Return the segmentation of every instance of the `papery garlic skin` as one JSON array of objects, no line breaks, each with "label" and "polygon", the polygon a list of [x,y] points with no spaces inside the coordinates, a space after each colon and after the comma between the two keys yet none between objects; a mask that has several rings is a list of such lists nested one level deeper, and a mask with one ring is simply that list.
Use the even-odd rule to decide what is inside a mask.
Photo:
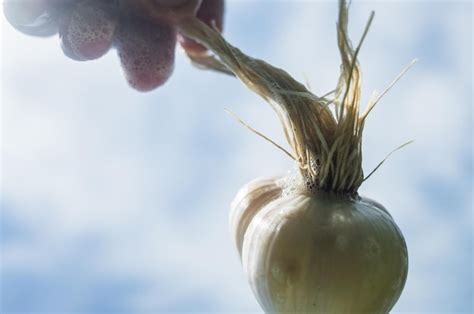
[{"label": "papery garlic skin", "polygon": [[[376,202],[358,197],[353,198],[336,196],[324,193],[283,195],[261,207],[253,201],[252,189],[247,195],[248,209],[255,213],[244,233],[242,256],[243,267],[255,296],[266,313],[304,312],[309,313],[388,313],[399,297],[405,284],[408,268],[407,248],[403,236],[388,212]],[[246,212],[243,205],[245,201],[239,200],[240,212]],[[248,222],[233,220],[234,224]]]}]

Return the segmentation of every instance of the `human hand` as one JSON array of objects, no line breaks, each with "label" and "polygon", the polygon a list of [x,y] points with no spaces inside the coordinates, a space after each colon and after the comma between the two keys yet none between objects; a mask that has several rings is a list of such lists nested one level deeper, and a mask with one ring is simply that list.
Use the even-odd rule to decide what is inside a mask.
[{"label": "human hand", "polygon": [[4,0],[4,14],[9,23],[19,31],[32,36],[47,37],[58,33],[62,50],[67,57],[79,61],[96,60],[104,55],[113,47],[117,49],[125,76],[130,85],[140,91],[150,91],[165,83],[172,73],[174,66],[174,53],[177,39],[189,56],[201,56],[207,53],[206,48],[177,32],[176,27],[180,20],[195,15],[207,24],[222,30],[224,7],[224,0]]}]

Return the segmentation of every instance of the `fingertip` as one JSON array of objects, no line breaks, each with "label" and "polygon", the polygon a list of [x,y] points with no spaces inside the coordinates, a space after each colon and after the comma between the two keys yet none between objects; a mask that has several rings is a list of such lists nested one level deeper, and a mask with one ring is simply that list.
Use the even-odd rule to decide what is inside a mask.
[{"label": "fingertip", "polygon": [[121,10],[137,17],[142,17],[154,22],[163,22],[171,24],[175,24],[180,20],[187,17],[195,15],[201,3],[201,0],[155,0],[151,1],[145,0],[120,0],[120,4]]},{"label": "fingertip", "polygon": [[215,25],[218,30],[222,31],[223,27],[223,23],[225,7],[224,0],[203,0],[200,8],[197,13],[197,17],[201,20],[207,24],[212,27]]},{"label": "fingertip", "polygon": [[75,61],[84,61],[88,60],[84,58],[83,57],[78,55],[72,47],[67,35],[66,36],[66,32],[62,31],[62,29],[60,25],[59,32],[60,46],[64,55],[69,58]]},{"label": "fingertip", "polygon": [[25,34],[38,37],[48,37],[57,33],[58,28],[57,19],[57,15],[53,14],[49,0],[4,0],[3,5],[3,10],[5,18],[13,28]]},{"label": "fingertip", "polygon": [[140,92],[148,92],[153,90],[165,84],[168,80],[172,74],[172,70],[167,72],[164,76],[163,74],[158,75],[152,72],[143,72],[133,73],[129,72],[129,71],[125,73],[127,82],[131,87]]},{"label": "fingertip", "polygon": [[202,56],[207,54],[208,53],[208,49],[194,40],[185,36],[181,34],[178,34],[178,41],[180,45],[185,51],[186,53],[191,55],[194,56]]},{"label": "fingertip", "polygon": [[61,46],[65,55],[76,61],[80,61],[93,60],[101,57],[108,52],[112,45],[114,35],[117,22],[117,12],[115,7],[101,2],[93,2],[88,0],[75,3],[69,12],[64,15],[60,27],[59,35],[60,33]]},{"label": "fingertip", "polygon": [[[224,4],[224,0],[203,0],[201,5],[196,15],[198,18],[209,26],[215,28],[222,33],[223,27],[225,6]],[[181,34],[178,35],[178,40],[180,44],[187,53],[194,56],[201,56],[208,53],[208,49],[194,40]]]},{"label": "fingertip", "polygon": [[6,19],[9,23],[13,25],[28,26],[32,26],[36,21],[42,15],[46,13],[47,6],[45,0],[26,0],[22,1],[14,0],[4,0],[3,3],[4,14]]},{"label": "fingertip", "polygon": [[166,24],[157,24],[144,20],[129,18],[122,21],[116,36],[115,44],[121,63],[124,74],[130,86],[138,91],[145,92],[150,91],[164,84],[172,74],[174,67],[174,57],[176,38],[175,30],[170,26]]}]

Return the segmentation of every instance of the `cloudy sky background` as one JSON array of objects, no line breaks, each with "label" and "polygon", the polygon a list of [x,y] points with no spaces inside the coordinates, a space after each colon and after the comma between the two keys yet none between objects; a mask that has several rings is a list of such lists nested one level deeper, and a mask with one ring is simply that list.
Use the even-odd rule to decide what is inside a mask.
[{"label": "cloudy sky background", "polygon": [[[256,177],[283,174],[294,167],[285,155],[242,127],[223,111],[226,107],[279,143],[285,143],[280,126],[271,108],[234,79],[192,68],[179,50],[175,74],[165,87],[144,95],[127,87],[114,51],[96,62],[78,63],[63,57],[56,38],[44,39],[31,38],[14,31],[2,16],[1,75],[1,135],[0,312],[79,312],[90,313],[117,312],[261,312],[245,279],[228,230],[228,206],[240,186]],[[468,2],[402,1],[404,2],[353,2],[349,32],[357,42],[371,9],[377,13],[360,58],[364,73],[364,102],[374,89],[381,90],[415,57],[421,61],[402,79],[374,110],[366,126],[364,146],[366,172],[370,171],[390,150],[411,138],[416,142],[398,152],[361,188],[360,192],[386,205],[406,237],[411,263],[406,287],[393,312],[434,313],[467,313],[473,311],[472,122],[472,28],[473,4]],[[335,39],[336,2],[286,1],[228,1],[226,37],[244,51],[288,70],[299,80],[308,79],[316,95],[334,89],[340,66]]]}]

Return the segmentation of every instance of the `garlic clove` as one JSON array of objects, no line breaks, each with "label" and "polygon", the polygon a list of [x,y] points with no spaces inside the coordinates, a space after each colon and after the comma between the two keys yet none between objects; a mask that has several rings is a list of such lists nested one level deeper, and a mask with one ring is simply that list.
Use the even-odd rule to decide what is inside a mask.
[{"label": "garlic clove", "polygon": [[234,240],[240,256],[241,256],[244,236],[248,226],[253,218],[260,210],[263,207],[281,195],[282,189],[278,181],[281,177],[271,177],[269,178],[258,178],[248,183],[240,189],[232,203],[229,219],[231,234]]}]

